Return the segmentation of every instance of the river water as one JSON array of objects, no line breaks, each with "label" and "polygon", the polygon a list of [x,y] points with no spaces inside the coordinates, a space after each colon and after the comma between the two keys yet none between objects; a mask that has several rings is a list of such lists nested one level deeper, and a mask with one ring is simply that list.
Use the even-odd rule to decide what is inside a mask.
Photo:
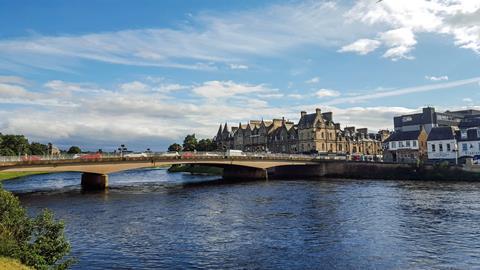
[{"label": "river water", "polygon": [[53,209],[57,217],[66,221],[66,233],[72,245],[72,254],[79,260],[74,269],[322,269],[480,269],[480,183],[455,182],[383,181],[356,180],[268,181],[226,183],[207,176],[195,176],[180,173],[170,174],[162,169],[124,172],[110,175],[110,190],[99,193],[82,193],[79,187],[80,174],[70,173],[35,176],[4,182],[3,187],[18,194],[23,204],[34,214],[43,208]]}]

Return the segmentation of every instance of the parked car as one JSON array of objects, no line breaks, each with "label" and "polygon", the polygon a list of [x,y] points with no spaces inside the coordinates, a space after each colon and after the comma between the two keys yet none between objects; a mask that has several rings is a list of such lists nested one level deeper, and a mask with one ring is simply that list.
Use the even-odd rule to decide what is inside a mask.
[{"label": "parked car", "polygon": [[181,157],[184,158],[193,158],[194,157],[193,153],[187,152],[185,153],[183,153]]},{"label": "parked car", "polygon": [[180,156],[178,152],[166,152],[168,153],[163,153],[160,155],[170,157],[175,157]]},{"label": "parked car", "polygon": [[128,153],[130,154],[125,154],[124,157],[129,157],[133,158],[142,157],[148,157],[148,154],[146,153]]},{"label": "parked car", "polygon": [[23,156],[22,159],[22,161],[37,161],[41,160],[41,158],[37,156]]},{"label": "parked car", "polygon": [[89,160],[100,159],[102,158],[102,154],[100,153],[96,153],[92,154],[85,154],[80,156],[79,158],[83,160]]}]

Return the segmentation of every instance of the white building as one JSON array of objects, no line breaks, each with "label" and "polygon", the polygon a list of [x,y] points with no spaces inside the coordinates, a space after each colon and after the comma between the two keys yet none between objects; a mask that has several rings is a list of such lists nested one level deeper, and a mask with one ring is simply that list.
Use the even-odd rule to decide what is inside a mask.
[{"label": "white building", "polygon": [[427,139],[427,146],[428,160],[436,162],[441,161],[445,161],[454,162],[457,158],[457,142],[455,134],[455,128],[451,127],[436,127],[431,129],[431,131]]},{"label": "white building", "polygon": [[463,121],[460,125],[460,134],[458,138],[459,157],[464,158],[480,156],[480,118],[470,118],[472,119],[467,119]]}]

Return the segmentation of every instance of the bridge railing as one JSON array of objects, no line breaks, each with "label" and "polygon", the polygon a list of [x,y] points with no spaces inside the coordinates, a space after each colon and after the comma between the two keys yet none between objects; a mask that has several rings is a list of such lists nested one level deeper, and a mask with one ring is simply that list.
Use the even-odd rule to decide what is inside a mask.
[{"label": "bridge railing", "polygon": [[275,153],[249,152],[234,153],[230,154],[223,152],[153,152],[149,153],[130,153],[126,154],[116,153],[97,153],[75,154],[45,155],[41,156],[37,155],[7,156],[0,156],[0,165],[29,164],[44,161],[76,161],[83,162],[106,160],[112,161],[119,160],[145,160],[158,159],[162,160],[171,159],[203,159],[264,159],[277,160],[281,159],[286,160],[346,160],[349,158],[345,155],[315,155],[297,154]]}]

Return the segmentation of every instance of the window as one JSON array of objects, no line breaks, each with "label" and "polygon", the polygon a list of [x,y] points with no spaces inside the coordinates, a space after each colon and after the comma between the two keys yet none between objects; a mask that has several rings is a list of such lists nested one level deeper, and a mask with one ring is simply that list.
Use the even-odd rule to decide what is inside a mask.
[{"label": "window", "polygon": [[463,139],[467,139],[467,130],[462,130],[461,133],[461,138]]},{"label": "window", "polygon": [[405,142],[401,141],[399,143],[399,148],[400,148],[404,147],[404,143]]},{"label": "window", "polygon": [[439,151],[442,152],[443,152],[443,145],[441,142],[439,145]]},{"label": "window", "polygon": [[406,141],[406,146],[408,147],[412,146],[411,145],[410,141]]},{"label": "window", "polygon": [[462,151],[466,151],[464,152],[468,151],[468,147],[467,143],[462,143]]},{"label": "window", "polygon": [[417,147],[417,141],[415,139],[413,142],[413,147]]},{"label": "window", "polygon": [[397,146],[396,142],[391,142],[391,147],[392,149],[397,147]]},{"label": "window", "polygon": [[436,146],[435,148],[436,145],[435,144],[431,144],[431,150],[432,152],[436,152]]},{"label": "window", "polygon": [[446,144],[447,152],[450,152],[451,150],[451,144],[449,143]]}]

